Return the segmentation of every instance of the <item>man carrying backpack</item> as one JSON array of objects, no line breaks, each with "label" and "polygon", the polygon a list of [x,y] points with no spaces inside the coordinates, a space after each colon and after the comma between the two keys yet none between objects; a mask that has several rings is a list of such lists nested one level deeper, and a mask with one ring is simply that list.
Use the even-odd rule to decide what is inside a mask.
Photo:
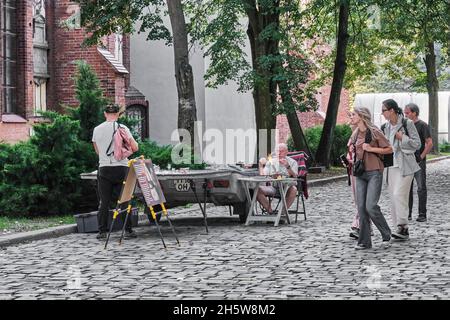
[{"label": "man carrying backpack", "polygon": [[[418,118],[419,114],[419,108],[415,103],[410,103],[405,106],[404,113],[406,117],[413,121],[419,134],[421,142],[421,148],[415,152],[416,161],[422,169],[414,174],[414,178],[417,184],[418,203],[419,203],[418,209],[419,215],[416,221],[421,222],[427,221],[426,212],[427,214],[427,198],[426,175],[426,156],[431,150],[433,146],[430,130],[428,124]],[[412,221],[413,195],[413,182],[411,186],[409,198],[409,215],[408,219]]]},{"label": "man carrying backpack", "polygon": [[[99,232],[96,239],[106,239],[108,230],[107,225],[109,210],[111,204],[115,204],[120,196],[120,192],[128,170],[128,158],[118,159],[111,150],[114,150],[115,145],[114,136],[119,127],[119,125],[117,121],[120,115],[120,106],[114,104],[105,106],[104,113],[106,121],[94,128],[92,140],[94,148],[99,157],[99,165],[97,177],[99,197],[100,197],[100,204],[98,214],[98,224]],[[129,142],[132,152],[136,152],[139,146],[132,136],[129,129],[121,123],[120,127],[124,129],[129,138]],[[136,238],[136,234],[132,231],[130,218],[125,228],[125,238]],[[125,215],[120,216],[125,220]]]}]

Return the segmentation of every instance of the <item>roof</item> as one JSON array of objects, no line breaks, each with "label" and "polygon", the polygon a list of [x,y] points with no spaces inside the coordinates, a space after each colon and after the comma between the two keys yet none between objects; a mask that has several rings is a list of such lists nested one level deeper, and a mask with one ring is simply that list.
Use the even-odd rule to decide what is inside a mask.
[{"label": "roof", "polygon": [[98,52],[110,63],[117,73],[128,74],[129,72],[122,63],[117,60],[114,56],[113,54],[112,54],[107,50],[103,48],[97,47]]}]

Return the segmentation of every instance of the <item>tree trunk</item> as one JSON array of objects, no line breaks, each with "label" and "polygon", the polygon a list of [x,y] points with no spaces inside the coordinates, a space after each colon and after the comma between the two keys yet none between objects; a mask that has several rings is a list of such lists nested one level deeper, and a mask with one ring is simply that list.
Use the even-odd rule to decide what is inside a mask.
[{"label": "tree trunk", "polygon": [[[300,150],[305,151],[310,158],[312,162],[314,162],[314,158],[312,153],[307,143],[307,141],[303,133],[300,122],[297,115],[297,112],[294,110],[286,112],[286,115],[291,133],[292,139],[293,139],[296,150]],[[287,89],[287,83],[284,81],[280,81],[278,85],[281,89],[281,98],[283,102],[289,105],[294,105],[294,103],[291,95]]]},{"label": "tree trunk", "polygon": [[433,143],[433,147],[431,153],[435,154],[439,154],[438,136],[439,128],[439,111],[438,96],[439,84],[436,73],[436,57],[434,49],[434,42],[427,43],[427,52],[425,56],[425,61],[427,76],[427,86],[429,106],[429,119],[428,124],[430,128]]},{"label": "tree trunk", "polygon": [[168,9],[173,35],[174,56],[175,68],[175,73],[178,96],[178,129],[185,129],[191,134],[191,145],[193,145],[195,132],[194,127],[197,120],[196,104],[195,100],[194,81],[192,68],[189,62],[188,49],[188,42],[186,25],[181,0],[167,0]]},{"label": "tree trunk", "polygon": [[[256,8],[256,4],[253,0],[248,0],[247,5],[246,12],[249,19],[249,23],[247,33],[250,42],[252,63],[253,68],[261,79],[265,79],[256,83],[253,91],[253,95],[255,107],[255,117],[257,133],[257,153],[258,157],[265,156],[270,152],[273,146],[271,141],[274,140],[271,130],[276,129],[276,119],[273,108],[275,103],[276,91],[276,84],[271,78],[271,70],[263,70],[258,62],[261,57],[277,52],[278,48],[278,41],[266,39],[261,41],[260,37],[260,33],[268,25],[272,23],[279,24],[278,15],[272,12],[268,13],[262,12],[260,8]],[[259,135],[261,129],[267,130],[267,134],[264,138]],[[262,143],[265,143],[266,150],[260,148]],[[273,5],[279,5],[278,1]]]},{"label": "tree trunk", "polygon": [[335,63],[334,65],[333,78],[326,116],[321,137],[318,148],[316,152],[316,163],[322,165],[329,167],[330,163],[330,159],[331,149],[334,138],[334,131],[336,124],[338,109],[340,101],[340,97],[343,86],[344,79],[347,66],[346,61],[346,51],[349,37],[348,30],[348,26],[350,7],[349,0],[340,0],[338,36]]}]

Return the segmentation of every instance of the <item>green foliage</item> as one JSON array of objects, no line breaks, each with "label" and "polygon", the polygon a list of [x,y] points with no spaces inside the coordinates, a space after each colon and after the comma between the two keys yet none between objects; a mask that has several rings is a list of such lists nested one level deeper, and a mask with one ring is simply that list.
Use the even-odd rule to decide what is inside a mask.
[{"label": "green foliage", "polygon": [[172,168],[178,168],[187,167],[191,169],[203,169],[207,166],[205,163],[201,163],[197,164],[192,151],[191,156],[191,164],[176,164],[172,163],[171,154],[172,154],[173,146],[171,145],[166,145],[160,146],[154,141],[148,139],[139,143],[139,150],[131,157],[137,157],[142,155],[146,158],[151,159],[153,163],[157,165],[161,168],[166,168],[170,163]]},{"label": "green foliage", "polygon": [[166,168],[171,161],[171,154],[172,146],[170,145],[159,146],[156,142],[148,139],[140,142],[139,145],[139,150],[131,157],[137,157],[142,155],[146,158],[151,159],[154,164],[158,165],[162,168]]},{"label": "green foliage", "polygon": [[444,143],[439,144],[439,152],[447,153],[450,152],[450,143],[446,141],[442,142]]},{"label": "green foliage", "polygon": [[107,99],[103,97],[103,93],[100,87],[100,82],[89,64],[81,60],[76,62],[77,66],[77,70],[74,78],[75,84],[75,92],[76,98],[79,102],[79,107],[71,110],[73,118],[79,120],[81,128],[79,135],[81,140],[88,142],[90,142],[92,138],[93,129],[102,122],[104,121],[103,111],[103,107],[108,103]]},{"label": "green foliage", "polygon": [[[301,45],[295,40],[295,29],[301,26],[300,20],[301,16],[297,2],[289,1],[259,1],[255,2],[231,0],[207,0],[203,1],[186,1],[184,11],[191,15],[189,30],[193,42],[198,43],[205,49],[205,56],[210,57],[210,64],[205,76],[208,86],[215,88],[221,85],[226,85],[230,79],[239,84],[239,90],[244,91],[257,88],[270,88],[272,115],[259,115],[265,117],[297,110],[306,111],[318,107],[315,98],[315,88],[306,85],[310,78],[312,66],[310,62],[304,54]],[[261,45],[259,50],[252,46],[252,57],[247,57],[245,50],[249,39],[251,43]],[[244,17],[249,23],[242,23]],[[251,26],[253,31],[249,31]]]},{"label": "green foliage", "polygon": [[[347,143],[350,137],[352,132],[350,126],[346,125],[336,125],[334,132],[334,140],[332,146],[330,158],[333,165],[340,165],[339,155],[347,153]],[[321,126],[315,126],[305,130],[305,137],[310,148],[313,153],[315,154],[319,145],[323,127]],[[291,136],[288,137],[287,143],[289,151],[295,151],[293,140]]]},{"label": "green foliage", "polygon": [[16,215],[14,216],[49,214],[53,215],[70,213],[82,204],[86,198],[92,191],[80,179],[80,173],[95,170],[96,156],[91,144],[80,140],[78,136],[80,129],[78,121],[72,119],[68,116],[46,111],[43,115],[51,121],[34,125],[34,134],[29,141],[16,144],[12,146],[0,145],[0,164],[1,168],[0,183],[0,215]]},{"label": "green foliage", "polygon": [[[86,45],[98,44],[103,36],[107,36],[116,33],[132,34],[135,33],[147,32],[147,40],[165,40],[167,44],[171,43],[171,36],[162,19],[164,14],[162,7],[166,1],[160,0],[117,0],[113,1],[107,0],[99,0],[95,1],[87,0],[75,0],[81,6],[81,23],[90,36],[85,41]],[[137,31],[134,26],[141,25]],[[137,25],[136,22],[142,22]]]},{"label": "green foliage", "polygon": [[125,115],[123,115],[118,119],[118,123],[122,124],[129,128],[131,133],[136,141],[140,141],[141,139],[141,137],[138,131],[137,132],[136,124],[141,120],[139,119],[131,118]]}]

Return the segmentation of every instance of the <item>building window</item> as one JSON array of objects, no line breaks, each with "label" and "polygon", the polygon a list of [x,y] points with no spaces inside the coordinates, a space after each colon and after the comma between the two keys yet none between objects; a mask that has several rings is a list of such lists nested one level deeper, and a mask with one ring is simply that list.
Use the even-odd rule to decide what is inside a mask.
[{"label": "building window", "polygon": [[140,105],[132,105],[126,108],[126,116],[137,121],[137,123],[131,128],[130,129],[135,132],[138,133],[141,138],[141,139],[145,139],[147,137],[146,122],[147,124],[146,117],[146,109],[144,106]]},{"label": "building window", "polygon": [[4,70],[2,79],[3,97],[4,113],[14,113],[16,110],[17,82],[16,78],[17,70],[17,47],[16,0],[2,0],[1,13],[1,20],[2,46],[2,50],[1,54],[3,63],[3,70]]},{"label": "building window", "polygon": [[46,111],[47,109],[46,101],[47,79],[38,78],[34,78],[34,115],[39,116],[39,112]]}]

